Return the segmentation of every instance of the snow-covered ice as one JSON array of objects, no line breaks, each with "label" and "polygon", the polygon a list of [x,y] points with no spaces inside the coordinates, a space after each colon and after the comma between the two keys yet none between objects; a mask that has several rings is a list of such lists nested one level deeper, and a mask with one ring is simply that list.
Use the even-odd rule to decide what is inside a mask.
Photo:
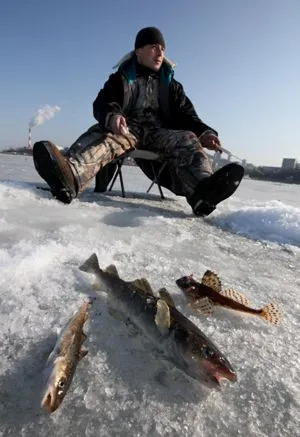
[{"label": "snow-covered ice", "polygon": [[[229,437],[297,437],[300,429],[300,345],[299,327],[300,317],[300,186],[257,181],[245,179],[234,196],[226,201],[207,219],[194,218],[186,201],[165,190],[168,199],[161,201],[155,187],[148,196],[144,193],[150,182],[137,167],[125,167],[124,176],[128,196],[124,200],[118,191],[109,196],[95,193],[92,186],[70,205],[66,206],[52,199],[47,191],[37,190],[36,185],[45,186],[35,171],[31,157],[0,155],[0,316],[1,324],[0,347],[0,436],[100,436]],[[50,416],[40,408],[43,368],[56,339],[56,329],[62,326],[93,290],[92,278],[77,269],[93,252],[97,253],[102,268],[114,262],[122,277],[128,280],[143,276],[147,278],[155,290],[164,286],[170,291],[178,308],[208,335],[228,358],[238,374],[238,383],[222,382],[222,391],[212,391],[190,379],[164,359],[148,340],[108,313],[105,294],[100,291],[86,326],[88,354],[80,363],[68,393],[59,409]],[[284,319],[280,326],[271,326],[260,319],[218,308],[212,318],[201,318],[188,310],[184,296],[176,286],[174,279],[193,272],[199,279],[207,268],[216,271],[225,287],[232,287],[246,295],[257,308],[271,302],[278,302],[283,307]]]}]

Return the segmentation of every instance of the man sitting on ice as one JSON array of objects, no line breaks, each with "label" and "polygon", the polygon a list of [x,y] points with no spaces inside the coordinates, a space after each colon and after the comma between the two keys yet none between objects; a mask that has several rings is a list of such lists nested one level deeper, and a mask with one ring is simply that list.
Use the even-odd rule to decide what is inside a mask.
[{"label": "man sitting on ice", "polygon": [[48,184],[54,197],[65,203],[69,203],[81,193],[95,175],[116,158],[135,148],[140,148],[156,152],[162,162],[168,162],[159,178],[161,184],[178,195],[185,196],[195,215],[204,216],[214,211],[216,205],[233,194],[237,188],[244,174],[243,167],[233,162],[213,173],[204,148],[222,152],[217,132],[201,121],[180,83],[174,79],[174,65],[165,56],[165,40],[160,30],[154,27],[148,27],[140,30],[136,36],[134,50],[124,57],[118,66],[118,71],[111,75],[100,91],[93,105],[94,116],[98,123],[94,125],[78,138],[64,155],[52,142],[40,141],[34,144],[33,151],[34,164],[39,174]]}]

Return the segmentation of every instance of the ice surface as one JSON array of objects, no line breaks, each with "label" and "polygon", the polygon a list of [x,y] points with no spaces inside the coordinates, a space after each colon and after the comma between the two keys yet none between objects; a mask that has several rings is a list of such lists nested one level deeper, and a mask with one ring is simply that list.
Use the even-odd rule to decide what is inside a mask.
[{"label": "ice surface", "polygon": [[[30,157],[0,155],[0,317],[2,330],[0,338],[0,436],[115,436],[226,437],[230,436],[295,437],[299,435],[300,422],[300,338],[299,334],[300,256],[300,186],[244,180],[235,195],[222,204],[210,217],[204,219],[194,218],[186,201],[166,191],[167,200],[161,201],[155,187],[148,197],[144,193],[150,183],[138,168],[126,167],[124,176],[128,196],[124,199],[116,191],[110,196],[93,193],[92,186],[70,205],[66,206],[52,199],[48,192],[36,189],[36,185],[45,186],[35,171]],[[86,326],[88,354],[80,363],[69,391],[60,408],[50,416],[39,408],[43,388],[41,378],[45,362],[55,343],[56,328],[63,325],[88,295],[95,294],[90,278],[77,269],[93,252],[97,253],[101,266],[115,263],[122,277],[128,280],[143,276],[149,280],[155,291],[164,286],[170,291],[178,308],[211,337],[237,371],[239,381],[235,384],[224,382],[220,392],[211,391],[191,380],[165,360],[141,334],[112,317],[108,311],[105,293],[99,293]],[[246,295],[257,308],[270,302],[279,302],[286,316],[280,326],[270,326],[258,318],[246,316],[223,309],[216,310],[212,318],[202,318],[188,311],[184,297],[175,284],[175,279],[190,272],[200,277],[207,268],[218,272],[224,286],[232,287]]]}]

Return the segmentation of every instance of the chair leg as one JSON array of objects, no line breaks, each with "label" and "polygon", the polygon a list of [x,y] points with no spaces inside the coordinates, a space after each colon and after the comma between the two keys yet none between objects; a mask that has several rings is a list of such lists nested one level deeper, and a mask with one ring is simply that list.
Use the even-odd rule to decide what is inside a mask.
[{"label": "chair leg", "polygon": [[123,163],[123,160],[121,164],[120,163],[120,168],[119,175],[121,187],[122,195],[123,199],[124,198],[126,197],[125,192],[125,190],[123,180],[122,172],[121,168]]},{"label": "chair leg", "polygon": [[124,159],[119,159],[117,162],[117,170],[114,176],[108,191],[111,191],[113,187],[118,176],[119,176],[120,180],[121,189],[122,193],[122,197],[124,198],[126,197],[122,173],[122,167]]},{"label": "chair leg", "polygon": [[161,199],[165,199],[165,197],[162,190],[161,186],[158,182],[157,186],[158,184],[158,188],[160,193]]},{"label": "chair leg", "polygon": [[156,173],[152,162],[151,161],[151,165],[153,176],[153,180],[147,191],[148,194],[156,182],[157,185],[160,193],[161,199],[165,199],[161,186],[158,180],[159,177],[161,173],[167,164],[167,162],[163,163],[159,170],[157,174]]}]

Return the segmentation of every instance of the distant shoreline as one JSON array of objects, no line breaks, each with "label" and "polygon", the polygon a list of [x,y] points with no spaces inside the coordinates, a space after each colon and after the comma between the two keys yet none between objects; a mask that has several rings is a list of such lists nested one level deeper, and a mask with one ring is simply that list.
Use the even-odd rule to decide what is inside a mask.
[{"label": "distant shoreline", "polygon": [[[284,170],[283,172],[264,174],[263,175],[260,167],[257,167],[261,172],[250,170],[245,169],[245,175],[249,177],[250,179],[255,180],[260,180],[269,182],[273,182],[289,184],[295,184],[300,185],[300,169],[288,170]],[[15,150],[4,150],[0,151],[0,154],[14,155],[24,156],[28,156],[32,157],[32,149],[26,149],[22,149],[17,151]],[[134,160],[130,159],[123,164],[133,166],[137,165]]]},{"label": "distant shoreline", "polygon": [[15,155],[28,156],[32,156],[32,151],[31,149],[29,150],[20,151],[10,150],[6,150],[0,151],[1,154]]}]

